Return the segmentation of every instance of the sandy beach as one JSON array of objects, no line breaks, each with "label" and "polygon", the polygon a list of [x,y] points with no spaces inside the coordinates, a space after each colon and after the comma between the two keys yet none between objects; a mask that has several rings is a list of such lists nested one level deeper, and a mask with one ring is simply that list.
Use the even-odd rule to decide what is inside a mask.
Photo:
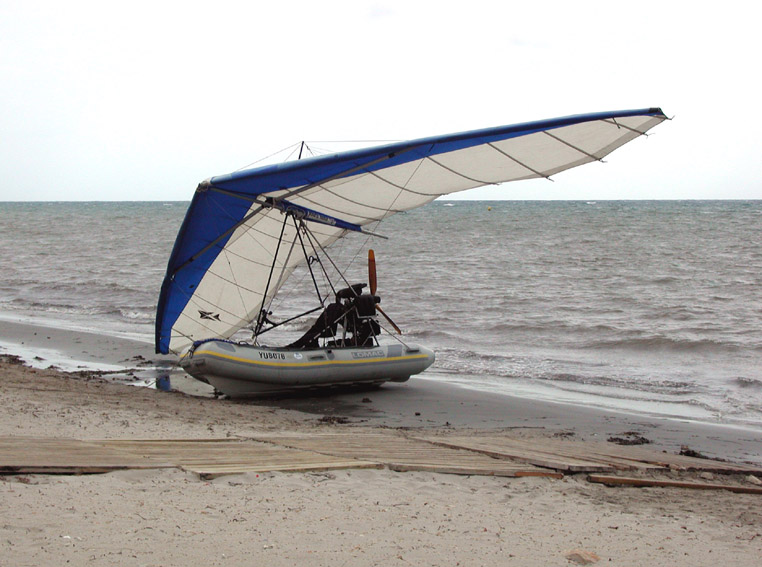
[{"label": "sandy beach", "polygon": [[[723,561],[738,565],[758,565],[762,552],[760,495],[667,488],[610,487],[589,483],[585,475],[566,475],[563,479],[472,476],[387,470],[344,470],[304,473],[251,473],[223,476],[209,481],[179,469],[145,469],[86,475],[7,475],[0,478],[0,506],[4,510],[0,541],[0,565],[174,565],[308,564],[313,565],[558,565],[594,563],[617,565],[713,565]],[[13,354],[56,353],[74,366],[94,364],[135,367],[121,381],[142,381],[154,371],[172,368],[170,359],[157,359],[146,343],[5,321],[1,326],[0,436],[87,439],[197,439],[250,437],[266,433],[405,429],[431,433],[494,430],[529,439],[563,436],[601,441],[632,431],[650,440],[649,448],[675,453],[683,446],[710,457],[761,464],[762,436],[755,430],[610,412],[470,391],[423,378],[373,391],[318,397],[248,401],[217,400],[199,389],[198,396],[115,383],[113,374],[100,377],[88,370],[69,372],[44,367],[54,360],[33,360],[35,368],[17,363]],[[172,374],[173,387],[183,380]]]}]

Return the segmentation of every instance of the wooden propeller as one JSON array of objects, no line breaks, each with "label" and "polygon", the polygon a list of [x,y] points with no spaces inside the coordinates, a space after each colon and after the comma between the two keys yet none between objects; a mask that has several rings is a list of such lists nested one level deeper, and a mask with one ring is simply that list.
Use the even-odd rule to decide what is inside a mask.
[{"label": "wooden propeller", "polygon": [[369,248],[368,252],[368,256],[369,290],[371,295],[375,295],[377,288],[377,280],[375,258],[374,250]]},{"label": "wooden propeller", "polygon": [[[377,289],[377,280],[375,258],[374,250],[369,249],[368,254],[368,273],[370,294],[375,296]],[[378,304],[375,304],[376,309],[392,326],[398,334],[403,334],[400,329]]]}]

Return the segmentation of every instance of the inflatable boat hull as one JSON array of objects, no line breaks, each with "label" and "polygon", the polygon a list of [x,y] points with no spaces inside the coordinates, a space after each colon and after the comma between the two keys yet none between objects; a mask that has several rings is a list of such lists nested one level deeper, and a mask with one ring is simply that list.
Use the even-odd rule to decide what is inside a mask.
[{"label": "inflatable boat hull", "polygon": [[387,382],[405,382],[413,375],[422,372],[434,362],[434,353],[425,347],[399,344],[364,347],[325,348],[305,350],[269,348],[212,340],[199,345],[195,350],[181,359],[180,366],[193,377],[209,384],[230,397],[248,397],[269,393],[332,386],[372,385]]}]

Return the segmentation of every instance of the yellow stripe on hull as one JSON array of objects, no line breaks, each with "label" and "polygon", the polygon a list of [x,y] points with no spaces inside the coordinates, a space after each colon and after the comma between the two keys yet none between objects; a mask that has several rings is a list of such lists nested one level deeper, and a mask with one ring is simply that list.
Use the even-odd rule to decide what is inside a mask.
[{"label": "yellow stripe on hull", "polygon": [[328,360],[297,362],[259,361],[206,350],[203,350],[194,352],[194,356],[200,356],[205,355],[247,364],[279,368],[296,367],[296,368],[315,366],[320,366],[338,364],[363,364],[368,363],[391,362],[420,359],[421,360],[428,358],[428,355],[424,354],[395,357],[383,357],[367,359],[345,360]]}]

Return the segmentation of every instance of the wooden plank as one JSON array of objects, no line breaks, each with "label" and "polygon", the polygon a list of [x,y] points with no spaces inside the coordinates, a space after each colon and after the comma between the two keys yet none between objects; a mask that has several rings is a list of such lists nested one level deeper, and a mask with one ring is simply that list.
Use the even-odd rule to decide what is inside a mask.
[{"label": "wooden plank", "polygon": [[[593,449],[599,445],[605,447],[600,443],[544,438],[532,439],[534,440],[518,439],[509,441],[515,446],[526,448],[540,447],[549,454],[555,455],[559,458],[570,459],[578,458],[594,465],[596,463],[614,470],[630,470],[634,469],[651,470],[657,470],[666,468],[661,462],[650,462],[643,460],[628,458],[624,455]],[[589,471],[593,473],[602,471]]]},{"label": "wooden plank", "polygon": [[530,463],[538,466],[571,472],[613,472],[617,470],[650,470],[669,469],[726,473],[762,473],[762,469],[748,465],[690,457],[666,453],[643,447],[622,446],[609,443],[544,438],[530,439],[518,439],[505,436],[476,434],[468,437],[463,436],[421,437],[431,442],[453,447],[460,447],[494,456],[501,456]]},{"label": "wooden plank", "polygon": [[611,486],[619,486],[623,485],[641,487],[671,487],[704,490],[725,490],[737,493],[758,494],[762,494],[762,487],[749,487],[734,485],[728,485],[712,483],[700,483],[670,480],[663,480],[614,476],[596,475],[589,475],[588,480],[591,482],[605,484]]},{"label": "wooden plank", "polygon": [[659,451],[643,446],[622,446],[610,443],[594,442],[589,442],[589,450],[597,454],[615,456],[625,459],[629,459],[656,464],[675,470],[713,472],[721,474],[742,473],[752,474],[757,473],[762,473],[762,468],[747,464],[699,458]]},{"label": "wooden plank", "polygon": [[31,474],[48,475],[72,475],[76,476],[90,474],[100,474],[133,468],[129,466],[79,466],[75,465],[59,466],[49,466],[23,465],[16,467],[6,467],[0,466],[0,475],[27,475]]},{"label": "wooden plank", "polygon": [[[542,438],[536,441],[517,440],[517,443],[521,443],[525,446],[541,445],[546,451],[564,458],[580,458],[591,463],[598,463],[603,466],[609,467],[614,470],[631,470],[635,469],[656,471],[666,469],[662,462],[657,462],[635,459],[620,455],[603,451],[596,451],[591,448],[597,444],[593,443],[565,440],[558,440]],[[602,471],[589,471],[593,473]]]},{"label": "wooden plank", "polygon": [[226,474],[237,474],[249,472],[296,472],[317,471],[354,468],[379,468],[379,464],[350,457],[339,458],[313,452],[283,447],[264,442],[236,439],[218,439],[214,440],[123,440],[101,441],[105,446],[122,447],[144,455],[161,456],[170,460],[183,469],[198,474],[203,478],[213,478]]},{"label": "wooden plank", "polygon": [[63,438],[4,437],[0,439],[0,473],[9,474],[77,474],[100,473],[129,468],[168,468],[174,465],[160,459],[142,456],[114,448],[106,448],[94,442]]},{"label": "wooden plank", "polygon": [[312,452],[278,447],[271,444],[232,439],[166,440],[112,440],[84,441],[71,439],[11,437],[0,439],[0,474],[72,474],[101,473],[124,469],[169,468],[178,467],[208,477],[247,472],[288,471],[298,472],[353,468],[379,468],[381,464],[347,457],[339,458]]},{"label": "wooden plank", "polygon": [[601,461],[561,455],[548,451],[543,451],[541,444],[526,445],[515,440],[503,437],[452,437],[416,437],[416,439],[426,440],[431,443],[448,447],[464,449],[488,455],[495,458],[508,459],[531,464],[540,467],[569,472],[614,472],[617,468],[611,464],[601,463]]},{"label": "wooden plank", "polygon": [[304,435],[279,435],[257,436],[257,439],[304,450],[308,450],[339,457],[354,457],[364,460],[382,463],[394,471],[409,471],[416,470],[452,474],[506,476],[514,477],[531,475],[556,477],[554,473],[527,464],[500,459],[468,451],[435,445],[424,440],[410,439],[393,432],[383,433],[353,431],[345,433],[320,433]]},{"label": "wooden plank", "polygon": [[573,459],[579,459],[588,463],[590,467],[599,466],[607,467],[611,470],[628,470],[635,469],[652,470],[665,468],[661,463],[656,463],[624,458],[619,455],[593,451],[590,443],[567,440],[544,438],[532,439],[534,440],[518,439],[510,440],[514,446],[530,449],[540,447],[545,452],[566,460]]},{"label": "wooden plank", "polygon": [[515,470],[504,470],[500,468],[469,467],[466,465],[459,465],[449,466],[442,464],[426,464],[418,463],[414,464],[406,463],[404,464],[392,462],[387,464],[388,469],[398,472],[409,472],[413,471],[424,472],[433,472],[443,474],[451,474],[471,476],[522,477],[540,477],[558,479],[563,478],[563,474],[543,470],[531,471],[523,469]]},{"label": "wooden plank", "polygon": [[598,441],[585,441],[564,439],[539,438],[532,440],[514,440],[514,442],[541,446],[546,450],[561,455],[580,455],[587,459],[606,461],[616,464],[639,468],[652,468],[657,467],[684,470],[691,470],[724,473],[761,473],[762,469],[751,465],[697,458],[660,451],[644,445],[637,446],[623,445]]},{"label": "wooden plank", "polygon": [[232,465],[228,467],[198,465],[200,466],[182,467],[184,470],[198,474],[201,479],[213,479],[221,476],[235,474],[267,472],[278,472],[301,473],[356,469],[379,469],[384,468],[382,464],[355,460],[349,461],[332,461],[328,464],[324,461],[297,464],[292,462],[276,464],[272,463],[264,467],[244,465]]},{"label": "wooden plank", "polygon": [[523,471],[516,474],[517,477],[529,477],[540,476],[549,478],[560,479],[564,478],[564,474],[560,473],[556,473],[543,470],[539,474],[531,471]]}]

